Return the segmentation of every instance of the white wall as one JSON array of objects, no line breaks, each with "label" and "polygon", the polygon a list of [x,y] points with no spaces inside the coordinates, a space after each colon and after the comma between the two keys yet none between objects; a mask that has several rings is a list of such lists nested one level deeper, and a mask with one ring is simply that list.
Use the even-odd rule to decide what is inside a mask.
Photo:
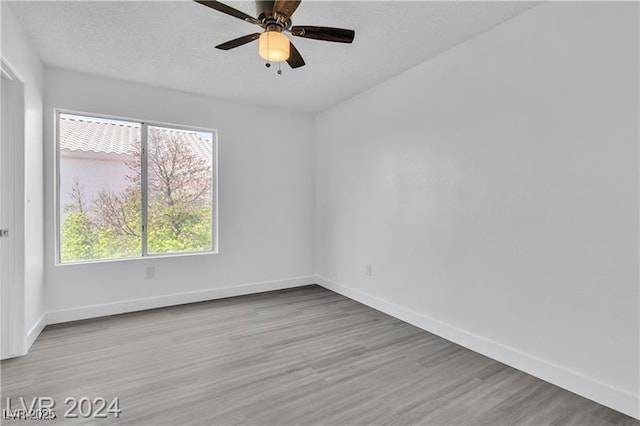
[{"label": "white wall", "polygon": [[[545,3],[490,31],[320,114],[317,120],[317,271],[324,285],[612,407],[639,417],[638,159],[638,5],[633,3]],[[372,264],[372,277],[365,276],[365,264]]]},{"label": "white wall", "polygon": [[24,84],[25,130],[24,151],[20,154],[25,158],[16,165],[16,171],[19,175],[19,179],[24,180],[24,193],[16,195],[16,202],[24,203],[23,231],[17,236],[14,232],[14,237],[24,239],[24,254],[18,266],[21,271],[19,278],[24,281],[25,351],[41,331],[41,320],[44,313],[43,300],[44,295],[43,278],[43,146],[42,140],[43,104],[43,66],[28,37],[18,23],[15,16],[6,2],[1,2],[2,26],[2,55]]},{"label": "white wall", "polygon": [[[315,194],[314,173],[313,120],[312,115],[271,108],[248,106],[233,102],[56,69],[47,68],[45,78],[45,175],[47,179],[45,203],[46,230],[45,253],[48,321],[54,322],[274,288],[314,283],[314,208]],[[217,129],[219,142],[219,254],[120,261],[91,264],[55,266],[54,177],[54,143],[53,126],[54,108]],[[145,269],[149,265],[155,266],[155,279],[144,279]]]}]

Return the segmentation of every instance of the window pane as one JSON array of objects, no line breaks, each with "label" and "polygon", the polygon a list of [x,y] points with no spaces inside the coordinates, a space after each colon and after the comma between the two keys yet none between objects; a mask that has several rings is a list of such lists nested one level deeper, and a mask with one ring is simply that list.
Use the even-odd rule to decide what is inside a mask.
[{"label": "window pane", "polygon": [[213,185],[212,176],[213,142],[211,133],[190,131],[162,127],[148,126],[148,215],[148,253],[153,254],[204,251],[212,249],[212,189]]},{"label": "window pane", "polygon": [[60,221],[60,261],[64,262],[132,257],[141,256],[141,170],[140,151],[141,131],[139,123],[103,119],[60,113],[58,122],[59,136],[59,167],[60,187],[59,191]]}]

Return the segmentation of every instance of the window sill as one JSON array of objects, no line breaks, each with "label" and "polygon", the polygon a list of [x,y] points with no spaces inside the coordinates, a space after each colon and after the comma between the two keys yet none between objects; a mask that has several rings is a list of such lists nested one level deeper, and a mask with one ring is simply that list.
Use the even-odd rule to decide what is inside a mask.
[{"label": "window sill", "polygon": [[83,261],[78,261],[62,262],[56,261],[54,266],[59,267],[73,266],[119,262],[134,262],[147,261],[166,258],[187,257],[197,256],[214,255],[219,254],[219,250],[210,250],[206,251],[183,253],[173,253],[149,255],[139,257],[135,257],[111,259],[95,259]]}]

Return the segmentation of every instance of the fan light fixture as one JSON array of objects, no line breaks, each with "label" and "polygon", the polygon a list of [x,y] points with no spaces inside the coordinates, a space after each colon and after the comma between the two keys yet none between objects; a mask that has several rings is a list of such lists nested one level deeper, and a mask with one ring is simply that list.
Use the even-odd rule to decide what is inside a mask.
[{"label": "fan light fixture", "polygon": [[259,36],[259,55],[267,61],[274,62],[279,62],[286,61],[290,55],[290,42],[287,36],[278,31],[266,31]]}]

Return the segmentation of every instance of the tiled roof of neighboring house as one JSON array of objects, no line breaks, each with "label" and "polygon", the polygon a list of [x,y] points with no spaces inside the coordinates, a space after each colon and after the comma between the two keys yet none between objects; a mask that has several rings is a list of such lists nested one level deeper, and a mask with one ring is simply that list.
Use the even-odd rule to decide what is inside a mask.
[{"label": "tiled roof of neighboring house", "polygon": [[[128,154],[134,149],[139,149],[140,135],[140,126],[135,123],[117,122],[94,120],[88,117],[65,116],[61,115],[59,120],[60,148],[75,151],[118,154]],[[160,128],[161,132],[178,135],[195,155],[210,162],[212,157],[211,148],[211,141],[201,137],[199,133],[194,131]]]}]

